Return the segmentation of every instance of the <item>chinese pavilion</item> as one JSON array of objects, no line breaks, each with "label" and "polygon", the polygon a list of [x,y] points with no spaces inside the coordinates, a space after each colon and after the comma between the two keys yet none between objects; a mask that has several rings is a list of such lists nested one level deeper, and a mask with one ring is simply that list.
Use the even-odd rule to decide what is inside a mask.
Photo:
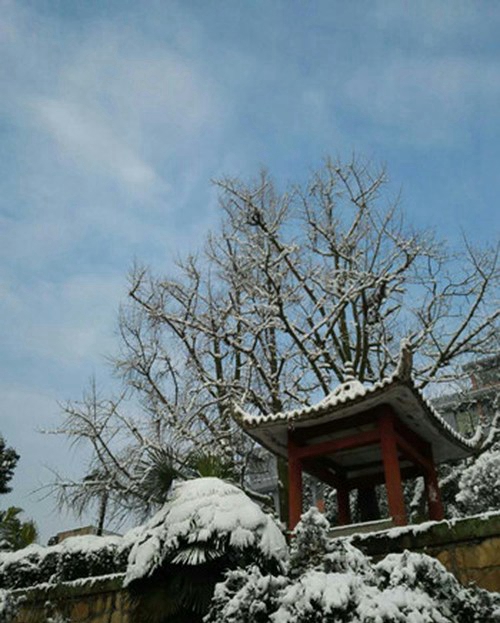
[{"label": "chinese pavilion", "polygon": [[423,476],[430,520],[443,520],[443,511],[435,467],[437,463],[464,458],[473,453],[477,441],[464,438],[441,418],[414,383],[411,376],[412,359],[409,345],[403,342],[398,366],[391,375],[367,387],[354,377],[352,363],[345,363],[344,381],[319,403],[287,412],[264,415],[250,415],[235,405],[232,415],[248,434],[273,453],[288,460],[289,490],[289,528],[294,528],[302,513],[302,475],[305,471],[337,490],[338,517],[340,525],[350,523],[349,491],[385,483],[390,515],[396,525],[405,525],[407,521],[402,483],[405,479]]}]

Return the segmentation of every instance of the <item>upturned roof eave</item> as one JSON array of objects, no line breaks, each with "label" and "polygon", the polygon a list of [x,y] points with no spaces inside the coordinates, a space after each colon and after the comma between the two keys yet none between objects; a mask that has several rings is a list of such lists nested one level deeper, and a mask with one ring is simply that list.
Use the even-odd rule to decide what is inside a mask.
[{"label": "upturned roof eave", "polygon": [[[444,421],[429,402],[415,386],[411,378],[401,378],[398,374],[394,373],[362,391],[354,397],[342,397],[328,401],[329,396],[315,405],[280,413],[254,416],[247,413],[237,406],[233,412],[238,423],[250,436],[269,449],[276,452],[277,448],[267,441],[272,430],[279,431],[296,427],[305,428],[309,424],[314,425],[320,420],[328,416],[334,419],[342,419],[360,411],[358,407],[364,403],[370,408],[384,403],[384,399],[402,388],[409,390],[417,403],[420,411],[430,424],[432,429],[446,442],[453,445],[457,454],[470,455],[477,449],[480,438],[474,439],[466,439]],[[437,444],[436,440],[429,439],[433,446]],[[397,415],[402,416],[402,412]]]}]

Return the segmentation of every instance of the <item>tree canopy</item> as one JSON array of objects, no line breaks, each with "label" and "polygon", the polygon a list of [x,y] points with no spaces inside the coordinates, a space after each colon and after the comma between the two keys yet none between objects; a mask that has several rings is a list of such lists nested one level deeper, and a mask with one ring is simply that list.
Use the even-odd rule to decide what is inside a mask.
[{"label": "tree canopy", "polygon": [[112,365],[125,386],[120,397],[103,399],[94,392],[82,401],[66,404],[66,421],[59,431],[91,444],[94,454],[83,482],[60,481],[63,500],[86,504],[106,492],[113,509],[140,510],[158,502],[148,485],[160,465],[172,466],[178,475],[191,475],[193,453],[216,458],[218,465],[230,464],[235,478],[248,487],[248,474],[253,464],[252,446],[232,424],[229,406],[233,400],[258,413],[274,412],[312,402],[327,394],[341,379],[345,362],[350,361],[360,381],[373,382],[393,370],[401,337],[408,339],[415,354],[415,378],[420,388],[436,383],[449,384],[463,376],[462,363],[497,350],[499,312],[494,299],[498,279],[498,248],[476,249],[466,239],[458,253],[428,231],[420,231],[405,222],[398,195],[392,196],[385,172],[358,158],[345,163],[329,160],[303,184],[280,189],[266,171],[249,183],[227,178],[214,182],[220,194],[220,224],[196,251],[178,259],[170,273],[157,276],[152,269],[136,265],[130,273],[129,299],[119,316],[120,350]]},{"label": "tree canopy", "polygon": [[[35,541],[38,535],[36,527],[33,521],[22,522],[19,516],[22,512],[22,509],[17,507],[9,507],[4,511],[0,509],[0,550],[18,550]],[[18,453],[11,447],[6,446],[5,440],[0,434],[0,494],[9,493],[12,489],[8,484],[13,477],[15,468],[20,457]]]},{"label": "tree canopy", "polygon": [[11,489],[8,483],[9,483],[13,476],[15,468],[19,459],[19,455],[12,447],[8,447],[4,438],[0,434],[0,494],[10,493]]}]

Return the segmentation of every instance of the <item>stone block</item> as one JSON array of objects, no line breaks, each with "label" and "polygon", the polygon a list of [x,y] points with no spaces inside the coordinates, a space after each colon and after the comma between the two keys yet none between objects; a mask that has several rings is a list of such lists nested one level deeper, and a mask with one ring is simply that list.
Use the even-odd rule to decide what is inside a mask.
[{"label": "stone block", "polygon": [[110,623],[124,623],[124,617],[122,612],[117,610],[115,610],[112,614],[110,619]]},{"label": "stone block", "polygon": [[81,601],[74,604],[71,609],[71,617],[72,621],[83,621],[89,618],[90,613],[90,609],[88,601]]},{"label": "stone block", "polygon": [[473,582],[478,586],[489,591],[500,592],[500,566],[487,569],[474,569],[469,571],[468,576],[469,582]]},{"label": "stone block", "polygon": [[446,550],[443,550],[434,555],[446,568],[447,570],[451,570],[453,565],[452,555],[451,557],[450,551]]},{"label": "stone block", "polygon": [[497,565],[500,566],[500,539],[492,539],[490,538],[464,552],[464,563],[467,567],[478,568],[483,568]]}]

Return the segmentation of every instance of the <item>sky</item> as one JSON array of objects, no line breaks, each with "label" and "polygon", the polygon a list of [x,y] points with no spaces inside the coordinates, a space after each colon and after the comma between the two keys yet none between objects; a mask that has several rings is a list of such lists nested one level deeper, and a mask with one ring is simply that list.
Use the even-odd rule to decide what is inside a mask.
[{"label": "sky", "polygon": [[117,350],[116,314],[127,293],[127,273],[135,260],[150,266],[159,274],[167,273],[176,254],[195,251],[218,221],[217,196],[211,180],[227,175],[250,179],[265,165],[282,185],[303,179],[329,155],[348,160],[354,152],[386,165],[394,192],[402,192],[402,210],[416,227],[433,229],[452,246],[458,244],[464,232],[478,245],[498,238],[498,198],[500,189],[500,3],[467,1],[215,0],[153,1],[0,0],[0,432],[21,456],[9,495],[0,498],[0,508],[13,504],[22,507],[39,525],[42,543],[59,530],[90,522],[56,512],[53,499],[41,497],[39,489],[51,481],[53,469],[78,475],[86,456],[62,438],[40,433],[61,423],[61,402],[78,399],[92,374],[105,386],[110,376],[105,359]]}]

